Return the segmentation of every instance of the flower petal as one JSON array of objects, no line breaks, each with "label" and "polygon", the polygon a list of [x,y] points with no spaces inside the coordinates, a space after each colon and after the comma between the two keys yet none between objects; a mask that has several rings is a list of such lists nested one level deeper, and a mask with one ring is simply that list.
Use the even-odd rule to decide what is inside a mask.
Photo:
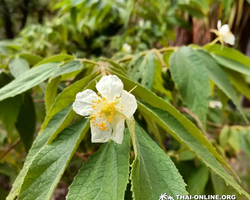
[{"label": "flower petal", "polygon": [[121,119],[117,122],[119,123],[113,123],[113,133],[111,137],[112,140],[117,143],[120,144],[122,143],[124,135],[125,121],[125,119],[119,118]]},{"label": "flower petal", "polygon": [[223,37],[229,33],[230,31],[230,29],[228,24],[223,25],[220,29],[219,27],[219,34],[223,36]]},{"label": "flower petal", "polygon": [[114,75],[108,75],[110,76],[106,76],[102,77],[100,81],[96,84],[96,88],[100,93],[103,97],[107,98],[109,101],[113,102],[118,95],[118,98],[121,94],[123,89],[123,85],[122,81],[116,76]]},{"label": "flower petal", "polygon": [[77,93],[75,102],[73,104],[73,110],[78,114],[84,116],[88,116],[93,109],[91,106],[93,105],[92,100],[96,101],[98,98],[97,94],[93,91],[89,89],[88,89],[81,92]]},{"label": "flower petal", "polygon": [[221,20],[218,20],[217,25],[217,26],[218,31],[221,27]]},{"label": "flower petal", "polygon": [[228,33],[230,34],[225,35],[223,39],[224,39],[224,42],[230,44],[230,45],[234,45],[235,41],[235,37],[232,33]]},{"label": "flower petal", "polygon": [[[111,137],[112,128],[109,122],[107,125],[107,126],[109,129],[109,131],[105,130],[105,131],[100,130],[98,127],[99,126],[94,126],[94,123],[91,122],[91,139],[92,143],[104,143],[109,141]],[[99,123],[100,122],[105,119],[100,119]]]},{"label": "flower petal", "polygon": [[135,112],[137,108],[137,103],[135,98],[134,95],[133,95],[128,92],[124,90],[122,92],[120,101],[118,105],[117,104],[118,111],[125,115],[126,117],[127,118],[133,117],[132,116]]}]

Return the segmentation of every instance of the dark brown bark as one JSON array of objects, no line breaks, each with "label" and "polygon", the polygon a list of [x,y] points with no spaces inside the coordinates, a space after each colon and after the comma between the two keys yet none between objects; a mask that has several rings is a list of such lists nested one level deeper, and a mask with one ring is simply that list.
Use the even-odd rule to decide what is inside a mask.
[{"label": "dark brown bark", "polygon": [[4,25],[6,37],[9,39],[11,39],[15,37],[15,35],[12,28],[13,26],[11,18],[11,13],[10,13],[7,5],[5,1],[6,0],[0,0],[0,5],[2,8],[1,7],[2,12]]},{"label": "dark brown bark", "polygon": [[21,9],[23,13],[23,16],[21,25],[21,29],[25,27],[29,13],[29,7],[28,9],[30,1],[31,0],[24,0],[22,4]]}]

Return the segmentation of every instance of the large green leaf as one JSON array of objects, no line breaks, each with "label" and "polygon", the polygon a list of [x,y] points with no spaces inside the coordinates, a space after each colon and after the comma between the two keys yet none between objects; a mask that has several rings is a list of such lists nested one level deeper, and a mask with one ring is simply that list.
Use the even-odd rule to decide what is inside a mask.
[{"label": "large green leaf", "polygon": [[25,176],[18,196],[18,200],[28,200],[33,199],[50,200],[53,193],[61,177],[76,149],[82,140],[89,128],[89,121],[84,118],[79,122],[74,124],[67,128],[62,131],[59,135],[51,144],[43,146],[43,147],[37,154],[33,160]]},{"label": "large green leaf", "polygon": [[63,110],[57,114],[52,118],[48,124],[48,125],[45,130],[38,135],[31,148],[32,149],[30,149],[23,167],[21,171],[18,175],[7,198],[7,200],[14,200],[15,198],[18,194],[20,188],[23,182],[23,179],[27,172],[33,160],[37,154],[37,153],[41,151],[42,147],[46,144],[51,135],[52,134],[56,131],[62,131],[66,126],[64,125],[68,125],[67,118],[68,114],[71,109],[71,106],[66,109]]},{"label": "large green leaf", "polygon": [[241,64],[241,63],[231,59],[225,57],[219,56],[214,54],[213,56],[218,63],[224,67],[225,67],[238,72],[246,75],[250,76],[250,67],[248,67],[245,65]]},{"label": "large green leaf", "polygon": [[29,64],[25,59],[21,58],[14,58],[10,60],[9,65],[9,69],[11,74],[16,78],[23,74],[27,71],[29,70]]},{"label": "large green leaf", "polygon": [[88,200],[92,199],[105,200],[123,200],[129,176],[129,154],[130,146],[129,133],[125,133],[124,138],[122,144],[117,144],[112,141],[103,144],[99,150],[89,158],[87,162],[85,162],[69,188],[69,192],[66,199],[69,200]]},{"label": "large green leaf", "polygon": [[[204,46],[204,50],[205,49],[214,54],[228,58],[234,60],[247,66],[250,67],[250,58],[249,58],[243,54],[236,50],[232,48],[231,48],[224,46],[223,49],[221,45],[214,44],[216,45],[207,44],[209,45]],[[229,0],[225,0],[227,1]]]},{"label": "large green leaf", "polygon": [[188,120],[185,116],[181,114],[171,105],[167,102],[157,96],[152,92],[147,89],[141,85],[134,82],[132,80],[125,77],[119,74],[116,74],[123,82],[126,90],[130,91],[129,90],[137,85],[137,87],[133,92],[136,96],[142,99],[146,102],[157,108],[159,108],[163,110],[168,112],[171,115],[180,123],[181,123],[184,128],[195,138],[209,150],[215,157],[231,171],[237,176],[235,173],[215,149],[212,144],[211,144],[194,124]]},{"label": "large green leaf", "polygon": [[88,88],[88,87],[94,88],[96,82],[100,76],[99,76],[96,78],[95,79],[96,74],[92,74],[78,81],[66,88],[58,95],[53,104],[46,117],[44,121],[41,129],[43,130],[47,125],[47,124],[52,117],[57,113],[68,106],[70,104],[75,100],[76,95],[78,92],[82,92],[83,90]]},{"label": "large green leaf", "polygon": [[236,93],[230,82],[230,80],[226,73],[224,71],[209,54],[204,51],[199,50],[198,53],[198,54],[203,61],[206,67],[208,74],[209,78],[228,96],[242,113],[243,113],[239,100],[237,97]]},{"label": "large green leaf", "polygon": [[29,92],[25,92],[27,93],[24,93],[21,107],[18,116],[16,124],[16,127],[21,137],[22,141],[24,144],[26,151],[27,152],[28,152],[32,144],[35,131],[36,127],[36,115],[35,106],[32,98]]},{"label": "large green leaf", "polygon": [[168,112],[158,108],[152,107],[151,105],[143,103],[138,102],[139,109],[141,110],[152,118],[159,125],[163,128],[181,143],[191,150],[202,161],[216,173],[222,178],[224,179],[226,183],[230,185],[241,194],[243,194],[248,198],[250,199],[250,195],[246,192],[241,187],[233,178],[223,167],[217,159],[210,153],[208,149],[193,136],[178,120]]},{"label": "large green leaf", "polygon": [[197,54],[195,50],[190,47],[180,47],[178,51],[171,55],[170,60],[170,68],[172,77],[177,86],[178,89],[185,104],[198,116],[202,123],[205,128],[206,118],[208,109],[210,96],[210,88],[209,79],[207,73],[206,67],[204,63]]},{"label": "large green leaf", "polygon": [[72,60],[74,61],[71,61],[59,68],[54,72],[53,77],[56,77],[61,75],[70,73],[76,71],[83,69],[83,65],[81,61],[76,60]]},{"label": "large green leaf", "polygon": [[1,101],[7,98],[16,96],[16,95],[21,93],[39,84],[45,80],[49,77],[50,77],[53,72],[58,65],[58,63],[47,63],[31,69],[27,71],[16,79],[4,87],[0,89],[0,101]]},{"label": "large green leaf", "polygon": [[244,95],[249,99],[250,99],[250,89],[246,81],[244,76],[241,74],[232,70],[228,69],[226,69],[226,71],[230,79],[230,80],[236,89]]},{"label": "large green leaf", "polygon": [[133,196],[135,200],[140,200],[149,199],[147,200],[159,199],[159,197],[162,193],[166,193],[174,198],[178,195],[183,195],[187,194],[185,188],[185,184],[182,178],[171,159],[147,134],[138,124],[135,127],[135,146],[137,154],[135,159],[132,165],[132,177],[131,175]]},{"label": "large green leaf", "polygon": [[59,76],[55,78],[49,80],[46,87],[45,98],[46,113],[49,113],[49,111],[56,97],[58,89],[58,85],[59,85],[61,78],[61,76]]},{"label": "large green leaf", "polygon": [[132,60],[128,67],[129,67],[129,69],[128,71],[133,80],[137,81],[138,82],[147,88],[151,90],[152,88],[154,79],[155,63],[154,53],[153,52],[149,52],[144,58],[139,57],[141,56],[134,58],[136,59]]},{"label": "large green leaf", "polygon": [[74,56],[69,55],[65,54],[57,54],[59,55],[52,56],[43,60],[35,65],[35,67],[39,66],[43,64],[55,62],[59,62],[66,61],[74,59]]}]

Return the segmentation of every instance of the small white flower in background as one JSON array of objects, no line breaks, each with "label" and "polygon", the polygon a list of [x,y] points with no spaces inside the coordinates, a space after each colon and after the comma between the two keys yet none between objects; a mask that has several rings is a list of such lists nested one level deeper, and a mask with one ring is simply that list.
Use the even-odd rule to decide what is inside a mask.
[{"label": "small white flower in background", "polygon": [[117,143],[121,144],[123,140],[125,124],[125,118],[130,119],[137,109],[137,105],[135,97],[131,94],[123,89],[123,83],[116,75],[112,75],[102,77],[98,83],[96,84],[97,94],[93,91],[89,89],[86,90],[77,94],[75,102],[73,104],[73,110],[78,114],[84,116],[90,116],[92,140],[93,143],[103,143],[108,141],[111,139]]},{"label": "small white flower in background", "polygon": [[124,52],[129,53],[132,51],[131,46],[129,44],[125,43],[124,42],[122,49]]},{"label": "small white flower in background", "polygon": [[235,41],[235,37],[230,30],[229,25],[227,24],[225,24],[221,26],[221,21],[219,20],[217,24],[217,27],[219,32],[219,36],[221,36],[222,37],[224,42],[230,44],[230,45],[234,45]]},{"label": "small white flower in background", "polygon": [[222,103],[219,101],[210,101],[209,103],[209,107],[214,108],[219,107],[217,108],[222,108]]},{"label": "small white flower in background", "polygon": [[221,22],[220,19],[217,23],[217,29],[219,30],[216,30],[212,29],[211,31],[215,33],[218,37],[218,41],[219,39],[222,44],[225,43],[223,42],[230,44],[230,45],[234,45],[235,41],[235,37],[230,30],[230,29],[228,24],[225,24],[221,26]]},{"label": "small white flower in background", "polygon": [[144,21],[145,20],[141,19],[139,21],[139,26],[142,27],[144,26]]}]

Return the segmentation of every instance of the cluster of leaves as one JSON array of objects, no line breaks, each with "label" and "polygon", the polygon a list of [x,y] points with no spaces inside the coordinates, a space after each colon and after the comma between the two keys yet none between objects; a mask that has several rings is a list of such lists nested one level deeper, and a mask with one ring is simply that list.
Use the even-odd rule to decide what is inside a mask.
[{"label": "cluster of leaves", "polygon": [[[176,102],[176,107],[187,106],[192,112],[198,126],[205,134],[208,109],[208,105],[214,90],[219,91],[221,101],[225,106],[229,98],[235,105],[245,120],[248,118],[242,110],[237,94],[247,95],[245,76],[250,74],[249,59],[235,50],[217,45],[208,45],[203,48],[195,46],[189,47],[154,49],[135,55],[129,55],[117,60],[104,58],[97,61],[81,59],[65,54],[61,54],[45,59],[30,54],[19,54],[12,58],[5,69],[1,74],[1,84],[0,95],[1,109],[9,109],[13,110],[11,118],[0,116],[5,127],[11,135],[14,124],[26,148],[29,152],[23,167],[16,179],[7,199],[35,199],[50,199],[54,191],[76,150],[81,148],[81,143],[88,143],[89,137],[89,120],[76,116],[71,106],[77,93],[87,89],[95,89],[95,84],[103,74],[115,74],[123,81],[125,89],[129,90],[137,85],[136,89],[132,92],[137,98],[138,110],[135,116],[135,121],[127,121],[127,127],[123,143],[119,145],[111,141],[102,145],[83,165],[70,186],[67,199],[124,199],[126,189],[127,185],[131,185],[132,194],[126,193],[126,197],[131,195],[136,199],[157,199],[161,193],[166,193],[172,196],[190,193],[195,194],[204,192],[210,174],[214,186],[224,182],[234,188],[238,193],[250,198],[249,194],[239,185],[225,168],[237,177],[235,173],[198,128],[167,101]],[[38,135],[30,148],[34,135],[34,123],[26,124],[30,119],[34,119],[34,109],[31,93],[35,88],[42,85],[47,79],[45,95],[46,116]],[[234,141],[236,136],[232,136],[232,126],[230,133],[224,129],[219,144],[223,147],[228,144],[237,151],[242,148],[249,155],[249,137],[245,134],[238,133],[240,147]],[[180,160],[192,160],[196,157],[200,160],[198,170],[189,176],[183,173],[183,178],[177,169],[184,172],[175,159],[177,154]],[[172,160],[165,151],[164,142],[165,135],[169,133],[178,146],[178,151]],[[213,192],[224,194],[216,186]],[[177,101],[177,89],[181,98],[181,102]],[[0,114],[9,115],[8,110]],[[163,100],[164,96],[168,96],[168,100]],[[184,179],[188,185],[186,191]],[[152,133],[150,138],[146,132]],[[129,154],[133,145],[133,153]],[[155,143],[152,138],[159,144]]]},{"label": "cluster of leaves", "polygon": [[[196,18],[207,18],[210,4],[215,2],[213,0],[209,1],[204,0],[200,1],[186,1],[182,0],[168,1],[163,0],[137,1],[133,0],[121,1],[112,0],[108,1],[104,0],[94,1],[74,0],[70,1],[66,0],[63,1],[51,1],[49,8],[52,12],[57,13],[55,18],[51,19],[51,15],[43,24],[33,24],[25,27],[21,32],[15,43],[18,44],[27,51],[43,56],[50,56],[60,53],[74,53],[82,57],[98,56],[103,55],[110,57],[115,53],[122,50],[123,43],[128,43],[136,53],[155,47],[167,46],[169,41],[175,41],[175,35],[174,26],[182,27],[189,31],[191,27],[189,15]],[[228,8],[232,2],[215,1]],[[108,47],[104,51],[103,46]]]}]

